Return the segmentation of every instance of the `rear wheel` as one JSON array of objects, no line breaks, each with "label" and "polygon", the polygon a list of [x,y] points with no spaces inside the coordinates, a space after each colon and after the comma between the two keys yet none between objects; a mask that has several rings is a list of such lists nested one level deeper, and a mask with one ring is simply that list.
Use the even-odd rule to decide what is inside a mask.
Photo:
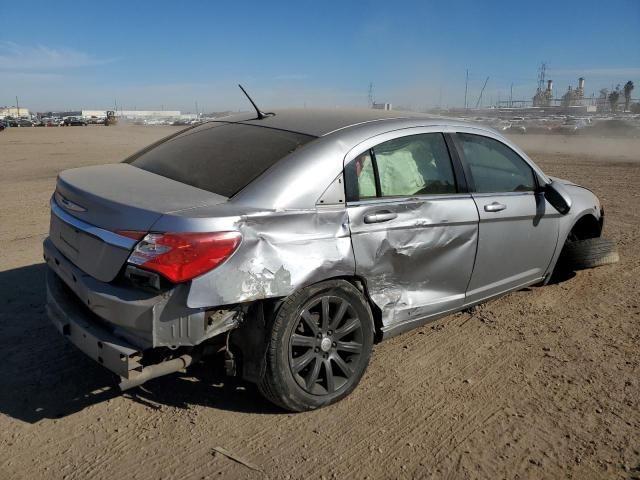
[{"label": "rear wheel", "polygon": [[335,280],[320,283],[301,290],[288,297],[276,313],[267,350],[267,363],[264,376],[259,385],[260,392],[272,402],[288,410],[295,411],[312,410],[335,402],[345,397],[355,389],[367,367],[373,344],[374,331],[371,310],[359,290],[347,281]]},{"label": "rear wheel", "polygon": [[571,268],[576,269],[585,269],[619,262],[619,256],[614,241],[603,238],[592,238],[580,240],[569,237],[564,248],[563,255],[565,264]]}]

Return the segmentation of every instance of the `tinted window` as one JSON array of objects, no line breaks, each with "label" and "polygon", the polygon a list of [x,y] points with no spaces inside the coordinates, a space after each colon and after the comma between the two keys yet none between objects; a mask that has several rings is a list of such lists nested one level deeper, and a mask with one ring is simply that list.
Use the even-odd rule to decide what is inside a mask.
[{"label": "tinted window", "polygon": [[172,137],[147,151],[142,152],[127,160],[132,165],[195,187],[228,197],[232,196],[247,185],[276,162],[316,137],[275,129],[237,124],[220,123],[216,122],[199,126]]},{"label": "tinted window", "polygon": [[475,191],[481,193],[513,192],[524,191],[534,191],[536,185],[533,171],[525,161],[511,149],[499,141],[490,138],[477,135],[459,133],[458,136],[461,142],[464,154],[464,159],[471,173],[475,186]]}]

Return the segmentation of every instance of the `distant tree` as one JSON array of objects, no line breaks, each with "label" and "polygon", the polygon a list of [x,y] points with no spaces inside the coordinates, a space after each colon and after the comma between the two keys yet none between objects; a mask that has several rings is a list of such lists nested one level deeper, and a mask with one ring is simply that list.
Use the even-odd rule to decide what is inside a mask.
[{"label": "distant tree", "polygon": [[618,85],[615,90],[611,92],[608,96],[608,100],[610,104],[611,109],[612,113],[616,111],[617,104],[619,100],[620,96],[620,85]]},{"label": "distant tree", "polygon": [[634,85],[632,81],[630,80],[624,85],[623,89],[625,100],[625,104],[624,111],[628,111],[629,110],[629,106],[631,99],[631,93],[634,89]]}]

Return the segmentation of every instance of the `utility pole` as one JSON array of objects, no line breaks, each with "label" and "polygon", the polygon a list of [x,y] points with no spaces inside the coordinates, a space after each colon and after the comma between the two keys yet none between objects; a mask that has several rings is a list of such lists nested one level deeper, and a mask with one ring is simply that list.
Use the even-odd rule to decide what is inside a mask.
[{"label": "utility pole", "polygon": [[467,108],[467,99],[468,81],[468,68],[466,71],[465,87],[464,106],[465,111]]},{"label": "utility pole", "polygon": [[510,108],[512,108],[513,104],[513,83],[511,83],[510,88],[509,109]]},{"label": "utility pole", "polygon": [[16,103],[17,113],[17,117],[20,118],[20,110],[18,96],[16,96]]},{"label": "utility pole", "polygon": [[196,117],[199,118],[198,109],[198,103],[196,100],[195,105]]},{"label": "utility pole", "polygon": [[371,108],[373,107],[374,100],[373,99],[373,86],[372,82],[369,83],[368,92],[368,107]]},{"label": "utility pole", "polygon": [[483,93],[487,84],[489,77],[490,76],[487,76],[479,96],[476,104],[475,109],[478,109],[478,107],[482,98]]}]

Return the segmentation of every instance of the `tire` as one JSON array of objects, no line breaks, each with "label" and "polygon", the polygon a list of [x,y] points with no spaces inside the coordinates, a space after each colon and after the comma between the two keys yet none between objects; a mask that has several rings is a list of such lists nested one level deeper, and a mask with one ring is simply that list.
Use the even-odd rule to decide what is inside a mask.
[{"label": "tire", "polygon": [[620,260],[615,243],[611,240],[600,238],[591,238],[589,239],[568,241],[564,248],[564,260],[567,266],[577,270],[591,268],[616,263]]},{"label": "tire", "polygon": [[295,412],[312,410],[332,404],[349,395],[357,386],[367,368],[373,345],[374,327],[371,309],[360,291],[345,280],[330,280],[302,289],[289,296],[281,305],[273,319],[267,352],[265,374],[257,386],[263,396],[273,403],[287,410]]}]

